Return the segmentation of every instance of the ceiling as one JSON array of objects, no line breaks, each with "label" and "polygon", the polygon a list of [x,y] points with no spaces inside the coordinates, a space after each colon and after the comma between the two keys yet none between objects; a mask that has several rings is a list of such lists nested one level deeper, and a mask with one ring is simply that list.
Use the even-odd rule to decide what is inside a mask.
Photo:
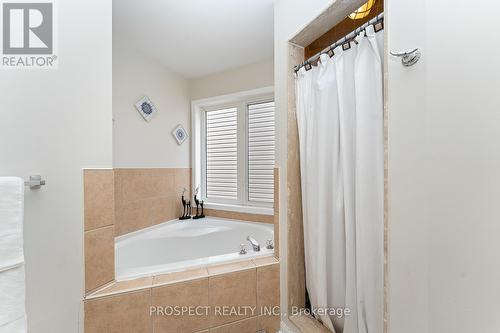
[{"label": "ceiling", "polygon": [[188,78],[195,78],[248,64],[269,60],[273,58],[273,0],[114,0],[113,5],[113,38],[118,38],[154,58],[167,67]]}]

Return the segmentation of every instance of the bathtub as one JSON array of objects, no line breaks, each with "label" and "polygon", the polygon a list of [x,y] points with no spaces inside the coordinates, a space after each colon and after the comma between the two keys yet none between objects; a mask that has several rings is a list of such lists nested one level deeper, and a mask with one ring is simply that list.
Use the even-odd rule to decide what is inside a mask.
[{"label": "bathtub", "polygon": [[[119,281],[162,274],[169,272],[185,270],[215,264],[257,257],[272,254],[274,250],[266,248],[266,240],[274,240],[274,228],[272,224],[241,221],[210,217],[196,220],[176,220],[163,223],[115,238],[115,279]],[[249,235],[259,242],[261,248],[260,252],[254,252],[251,245],[245,238]],[[239,254],[240,244],[246,244],[247,254]]]}]

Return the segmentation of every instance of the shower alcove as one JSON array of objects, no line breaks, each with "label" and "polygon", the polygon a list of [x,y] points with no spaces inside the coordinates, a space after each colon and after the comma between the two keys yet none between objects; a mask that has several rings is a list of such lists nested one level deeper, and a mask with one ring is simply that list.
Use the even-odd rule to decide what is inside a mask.
[{"label": "shower alcove", "polygon": [[[366,17],[356,20],[349,20],[348,15],[365,4],[366,0],[357,1],[336,1],[288,41],[287,94],[287,132],[286,136],[287,148],[286,181],[287,195],[286,199],[287,214],[282,214],[281,229],[286,235],[281,234],[281,239],[286,240],[286,245],[282,248],[286,253],[286,264],[282,267],[285,278],[282,287],[282,311],[286,313],[284,321],[285,327],[290,326],[296,331],[303,332],[331,332],[317,320],[311,316],[297,311],[306,307],[306,294],[304,238],[302,215],[301,180],[299,145],[295,99],[295,80],[294,67],[329,46],[360,26],[384,11],[384,0],[377,0]],[[384,332],[387,332],[387,223],[388,196],[387,189],[387,114],[386,83],[384,86],[384,190]],[[386,66],[387,62],[386,52],[387,36],[384,36],[384,50],[383,54],[384,70],[384,84],[387,80]]]}]

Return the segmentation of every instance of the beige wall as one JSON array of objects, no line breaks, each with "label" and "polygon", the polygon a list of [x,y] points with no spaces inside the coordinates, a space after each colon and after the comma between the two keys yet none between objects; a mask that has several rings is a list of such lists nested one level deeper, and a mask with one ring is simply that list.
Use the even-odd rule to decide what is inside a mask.
[{"label": "beige wall", "polygon": [[[188,80],[161,65],[153,59],[132,48],[118,36],[114,36],[113,49],[113,166],[123,168],[148,168],[163,167],[184,168],[190,166],[190,142],[189,138],[179,147],[171,133],[178,124],[182,124],[189,135],[190,129],[190,105],[189,84]],[[135,108],[135,103],[146,94],[159,111],[150,122],[146,122]]]},{"label": "beige wall", "polygon": [[271,60],[244,66],[229,70],[192,80],[191,83],[191,99],[194,100],[217,96],[266,87],[274,85],[274,68],[273,61]]}]

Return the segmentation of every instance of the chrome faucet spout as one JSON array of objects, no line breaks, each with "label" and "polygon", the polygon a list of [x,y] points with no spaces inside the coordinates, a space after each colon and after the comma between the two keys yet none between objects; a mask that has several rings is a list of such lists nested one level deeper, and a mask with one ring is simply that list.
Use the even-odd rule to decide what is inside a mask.
[{"label": "chrome faucet spout", "polygon": [[250,242],[253,248],[253,251],[258,252],[260,251],[260,246],[258,242],[253,238],[251,236],[247,236],[246,240]]}]

